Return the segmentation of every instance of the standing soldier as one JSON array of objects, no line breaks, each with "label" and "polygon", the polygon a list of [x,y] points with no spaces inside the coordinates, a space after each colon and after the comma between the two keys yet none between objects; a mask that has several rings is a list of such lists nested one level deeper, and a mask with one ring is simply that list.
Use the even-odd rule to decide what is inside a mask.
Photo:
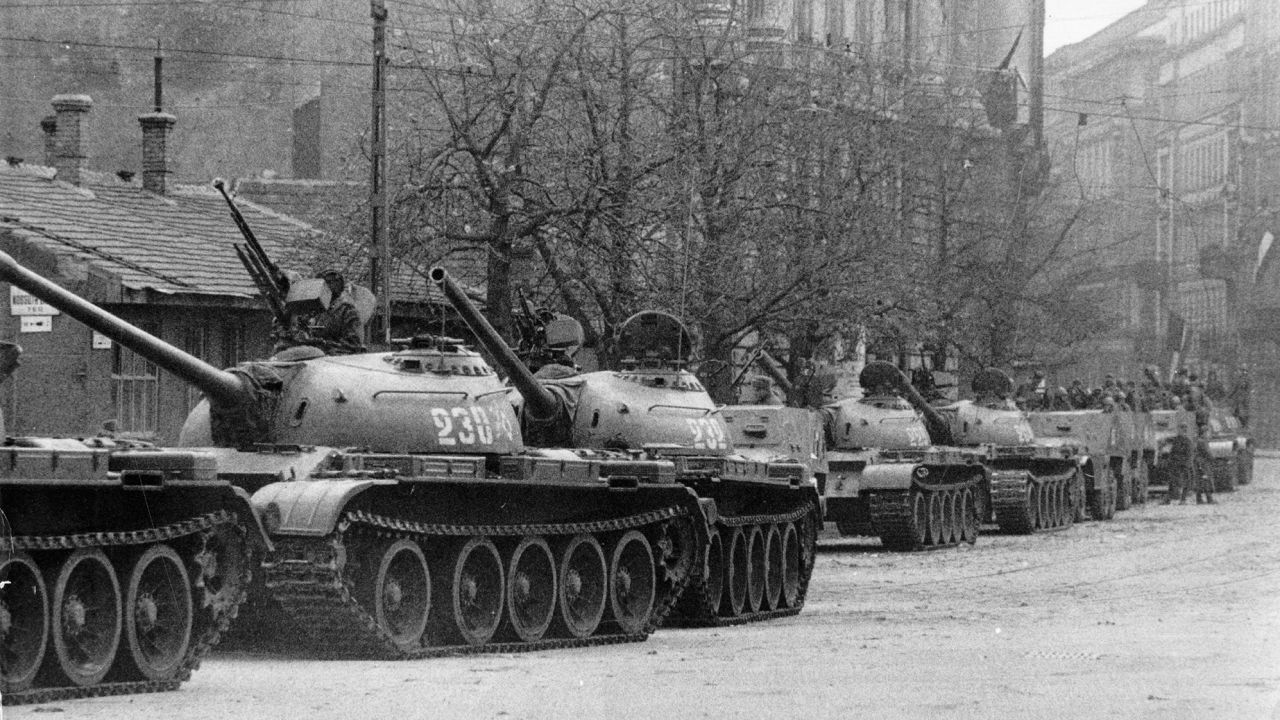
[{"label": "standing soldier", "polygon": [[[1197,504],[1207,503],[1214,504],[1214,480],[1212,470],[1212,461],[1208,448],[1208,439],[1209,429],[1207,423],[1197,425],[1198,439],[1196,445],[1194,475],[1196,500]],[[1197,418],[1201,413],[1197,411]]]},{"label": "standing soldier", "polygon": [[1195,472],[1196,443],[1188,436],[1188,426],[1184,423],[1180,423],[1178,429],[1178,434],[1173,437],[1170,442],[1170,449],[1167,458],[1170,467],[1168,475],[1168,492],[1162,504],[1170,504],[1176,496],[1180,503],[1185,505],[1188,486],[1192,480]]},{"label": "standing soldier", "polygon": [[1242,363],[1233,378],[1228,398],[1232,412],[1240,421],[1241,425],[1248,426],[1250,411],[1249,407],[1251,386],[1247,365]]}]

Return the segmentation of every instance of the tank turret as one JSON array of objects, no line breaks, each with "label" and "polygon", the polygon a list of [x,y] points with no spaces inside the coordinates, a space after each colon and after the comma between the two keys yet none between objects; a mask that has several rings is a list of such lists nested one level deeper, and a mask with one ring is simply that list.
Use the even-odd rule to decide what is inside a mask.
[{"label": "tank turret", "polygon": [[522,418],[528,442],[541,446],[567,446],[600,449],[624,449],[661,448],[667,455],[680,449],[724,456],[733,450],[724,421],[699,379],[686,368],[692,353],[692,337],[675,317],[659,312],[638,312],[623,323],[617,335],[622,369],[579,374],[563,366],[545,366],[536,377],[515,354],[443,268],[433,268],[431,277],[524,399]]},{"label": "tank turret", "polygon": [[243,363],[226,371],[215,367],[139,329],[17,264],[11,257],[0,252],[0,277],[54,306],[202,390],[207,398],[192,412],[180,435],[179,445],[235,447],[257,444],[294,444],[368,448],[375,451],[502,453],[518,451],[524,445],[506,396],[509,391],[478,354],[438,338],[395,353],[328,356],[313,348],[295,347],[267,361]]},{"label": "tank turret", "polygon": [[867,364],[860,375],[859,381],[865,392],[872,393],[875,388],[880,387],[891,389],[895,391],[923,416],[925,425],[932,443],[946,446],[955,445],[955,440],[950,425],[945,417],[919,393],[904,374],[895,366],[887,362],[875,361]]}]

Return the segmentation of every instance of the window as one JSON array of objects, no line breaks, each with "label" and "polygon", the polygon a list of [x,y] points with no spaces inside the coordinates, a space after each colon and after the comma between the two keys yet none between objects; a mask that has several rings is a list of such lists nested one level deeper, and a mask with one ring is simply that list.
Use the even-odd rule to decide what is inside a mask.
[{"label": "window", "polygon": [[795,14],[793,21],[796,33],[796,42],[803,44],[812,44],[814,40],[813,0],[795,0],[794,10]]},{"label": "window", "polygon": [[246,334],[243,322],[238,318],[224,322],[222,329],[222,352],[221,363],[223,368],[233,367],[245,359],[246,349]]},{"label": "window", "polygon": [[[112,375],[112,403],[115,410],[118,431],[123,434],[139,436],[153,435],[157,430],[159,371],[155,364],[115,342]],[[143,330],[154,335],[159,333],[155,323],[139,324]]]},{"label": "window", "polygon": [[826,46],[831,47],[843,48],[847,40],[845,24],[845,0],[827,0],[825,7],[826,37]]}]

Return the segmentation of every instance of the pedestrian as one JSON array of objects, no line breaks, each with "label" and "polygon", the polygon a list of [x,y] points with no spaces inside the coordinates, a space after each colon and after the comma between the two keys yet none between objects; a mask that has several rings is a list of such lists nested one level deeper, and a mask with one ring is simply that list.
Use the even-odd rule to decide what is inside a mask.
[{"label": "pedestrian", "polygon": [[1181,504],[1185,504],[1187,491],[1195,470],[1196,443],[1188,435],[1188,426],[1184,423],[1180,423],[1178,427],[1178,434],[1171,439],[1169,452],[1165,459],[1169,465],[1167,476],[1168,480],[1168,491],[1164,500],[1163,504],[1170,504],[1176,497]]},{"label": "pedestrian", "polygon": [[1214,481],[1212,469],[1212,459],[1209,453],[1208,446],[1209,442],[1208,438],[1209,430],[1207,425],[1198,425],[1198,440],[1196,444],[1194,480],[1196,484],[1195,488],[1196,504],[1214,504]]}]

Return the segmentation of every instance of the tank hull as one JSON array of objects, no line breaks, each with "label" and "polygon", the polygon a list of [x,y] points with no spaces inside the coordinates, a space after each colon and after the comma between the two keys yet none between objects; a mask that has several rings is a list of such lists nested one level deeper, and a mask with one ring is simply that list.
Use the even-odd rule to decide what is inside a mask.
[{"label": "tank hull", "polygon": [[282,646],[320,656],[402,659],[466,652],[508,652],[643,640],[663,622],[689,581],[707,538],[698,501],[676,481],[671,463],[578,457],[566,452],[501,456],[405,455],[315,451],[297,480],[264,484],[252,496],[253,507],[263,516],[275,549],[266,559],[237,642]]},{"label": "tank hull", "polygon": [[245,492],[217,479],[212,456],[188,452],[119,450],[107,443],[23,438],[0,450],[0,498],[5,526],[0,537],[0,576],[7,629],[4,635],[3,700],[5,705],[177,689],[225,632],[245,599],[254,561],[268,547]]},{"label": "tank hull", "polygon": [[984,475],[980,454],[972,452],[931,448],[926,450],[893,451],[831,452],[828,458],[830,469],[825,495],[827,520],[835,522],[842,536],[878,536],[886,548],[896,550],[930,550],[976,542],[980,528],[978,494]]}]

